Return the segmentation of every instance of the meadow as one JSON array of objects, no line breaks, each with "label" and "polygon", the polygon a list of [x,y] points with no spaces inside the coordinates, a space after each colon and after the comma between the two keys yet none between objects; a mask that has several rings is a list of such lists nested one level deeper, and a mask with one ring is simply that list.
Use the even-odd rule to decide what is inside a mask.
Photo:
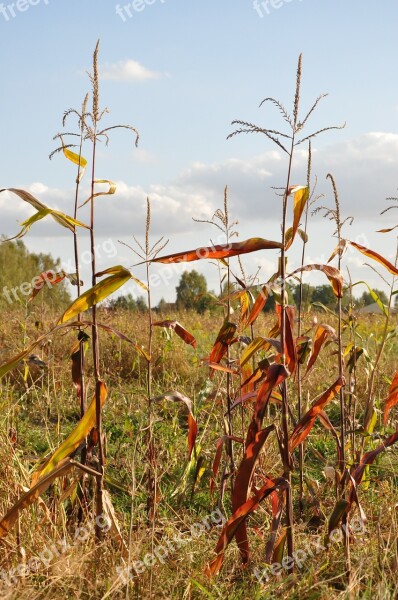
[{"label": "meadow", "polygon": [[[227,187],[222,205],[209,221],[226,241],[168,255],[166,238],[151,239],[151,204],[148,198],[143,241],[134,239],[130,251],[146,265],[146,281],[140,281],[123,264],[97,272],[95,218],[106,195],[118,193],[113,181],[96,179],[96,153],[99,140],[108,140],[116,127],[139,142],[139,133],[132,125],[101,125],[106,112],[100,105],[97,43],[90,76],[91,88],[80,109],[66,111],[62,125],[77,124],[73,133],[57,134],[58,152],[76,166],[76,196],[69,215],[49,207],[24,190],[11,187],[8,191],[38,211],[21,225],[20,239],[42,218],[49,217],[71,232],[76,271],[38,272],[24,305],[3,308],[1,325],[0,450],[0,593],[3,598],[298,598],[395,598],[397,594],[398,541],[397,484],[397,315],[393,312],[397,266],[379,253],[344,237],[346,220],[341,216],[337,182],[328,174],[335,204],[320,209],[314,182],[311,142],[340,124],[307,133],[308,123],[324,96],[318,97],[308,112],[301,116],[300,97],[303,58],[299,57],[291,112],[275,98],[266,98],[282,121],[282,129],[267,129],[238,119],[231,134],[261,134],[286,157],[286,181],[278,188],[281,228],[272,240],[256,237],[236,242],[236,224],[229,215]],[[219,264],[221,294],[199,312],[167,307],[155,312],[149,283],[152,263],[171,265],[208,259]],[[387,303],[362,281],[381,314],[361,315],[353,296],[357,283],[342,278],[347,247],[373,263],[388,286]],[[314,209],[335,221],[336,229],[327,264],[307,263],[306,248]],[[278,249],[274,276],[262,283],[243,269],[239,256]],[[132,279],[146,296],[146,312],[111,308],[110,297]],[[332,303],[306,302],[303,274],[314,271],[323,275],[332,292]],[[58,313],[45,306],[39,298],[68,279],[77,296]],[[79,236],[90,236],[92,286],[83,292],[79,270]],[[307,180],[293,186],[291,176],[296,146],[308,148]],[[80,185],[83,177],[90,177],[91,196],[83,202]],[[90,223],[79,221],[78,207],[90,203]],[[289,273],[288,253],[301,257],[301,267]],[[298,287],[294,302],[289,294],[291,283]],[[274,310],[263,312],[272,300]]]}]

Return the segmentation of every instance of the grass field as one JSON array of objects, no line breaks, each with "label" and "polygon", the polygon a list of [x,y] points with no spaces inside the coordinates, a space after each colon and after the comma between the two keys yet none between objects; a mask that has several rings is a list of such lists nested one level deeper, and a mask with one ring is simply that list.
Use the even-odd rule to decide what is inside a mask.
[{"label": "grass field", "polygon": [[[313,598],[348,597],[342,541],[338,535],[328,550],[324,546],[327,523],[336,502],[335,483],[325,472],[325,466],[337,468],[335,439],[319,424],[315,425],[305,443],[305,467],[304,508],[300,515],[297,493],[293,497],[298,565],[295,574],[265,572],[264,559],[272,515],[269,501],[264,501],[249,520],[249,537],[252,550],[252,564],[245,570],[240,569],[237,545],[230,543],[221,575],[209,580],[202,572],[212,557],[220,531],[221,515],[231,516],[229,487],[219,504],[220,473],[212,496],[210,485],[217,440],[223,435],[222,417],[226,388],[226,373],[216,372],[212,379],[200,359],[209,355],[214,341],[210,332],[223,324],[221,316],[181,313],[177,321],[190,324],[190,330],[197,340],[196,350],[162,327],[156,331],[153,379],[153,397],[175,389],[192,399],[198,428],[195,453],[189,462],[187,450],[187,410],[177,403],[164,400],[157,402],[154,409],[155,468],[157,487],[155,520],[147,522],[147,431],[146,371],[143,359],[118,337],[102,334],[103,349],[101,375],[106,379],[110,393],[103,411],[103,425],[106,436],[106,467],[105,488],[112,500],[129,556],[108,535],[99,545],[89,524],[95,507],[87,505],[88,521],[83,521],[84,530],[76,533],[79,501],[70,479],[62,479],[47,491],[36,505],[20,513],[17,528],[2,542],[3,598],[206,598]],[[0,511],[3,516],[29,486],[31,470],[43,456],[54,450],[74,427],[79,418],[79,408],[70,380],[70,352],[74,339],[71,333],[51,336],[37,352],[47,366],[42,369],[32,364],[28,374],[23,365],[12,372],[1,389],[1,444]],[[350,546],[351,574],[351,598],[394,598],[397,590],[396,571],[398,564],[397,486],[398,454],[392,447],[373,464],[358,491],[367,522],[354,524]],[[12,356],[21,349],[21,340],[35,339],[42,331],[50,329],[54,315],[33,313],[28,317],[14,312],[4,317],[0,333],[3,351]],[[397,368],[397,339],[390,335],[376,376],[375,397],[377,420],[375,431],[382,429],[382,411],[390,380]],[[111,325],[139,343],[145,343],[145,317],[130,313],[99,311],[99,322]],[[323,350],[304,387],[308,406],[333,379],[321,374],[333,369],[333,344]],[[283,468],[275,437],[269,439],[259,459],[255,485],[260,485],[262,473],[277,477]],[[383,328],[383,317],[374,316],[361,319],[357,328],[369,357],[374,356]],[[371,363],[362,358],[357,365],[357,392],[360,406],[370,380]],[[244,437],[252,410],[251,402],[233,416],[234,435]],[[269,315],[256,322],[257,334],[266,335],[276,318]],[[334,399],[326,410],[331,421],[338,428],[339,403]],[[366,451],[379,445],[381,435],[369,435],[363,438]],[[278,408],[271,402],[265,424],[275,422]],[[93,498],[92,477],[84,475],[88,498]],[[242,456],[241,445],[235,444],[235,462]],[[126,565],[131,564],[130,581],[126,586]],[[317,315],[334,326],[333,316]],[[297,485],[297,455],[292,485]],[[261,572],[263,579],[260,584],[255,574]],[[397,323],[390,323],[394,335]],[[88,464],[95,467],[95,455]]]}]

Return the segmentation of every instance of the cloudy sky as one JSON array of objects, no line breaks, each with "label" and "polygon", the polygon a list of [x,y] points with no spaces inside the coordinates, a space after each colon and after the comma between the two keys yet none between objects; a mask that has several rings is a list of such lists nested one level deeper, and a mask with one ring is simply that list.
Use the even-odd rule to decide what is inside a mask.
[{"label": "cloudy sky", "polygon": [[[319,94],[328,93],[309,120],[304,133],[309,134],[324,127],[346,123],[345,129],[326,132],[313,142],[313,173],[318,179],[318,191],[325,195],[318,204],[332,206],[333,200],[326,174],[333,173],[338,186],[343,216],[354,216],[354,225],[346,227],[344,235],[395,259],[396,233],[380,234],[375,230],[396,224],[398,213],[392,211],[381,217],[380,212],[389,205],[384,198],[398,194],[398,89],[396,73],[398,4],[393,0],[376,3],[369,0],[136,0],[117,4],[110,0],[22,0],[0,3],[0,65],[2,86],[0,120],[0,188],[15,187],[27,189],[44,203],[69,214],[73,212],[75,167],[60,154],[49,161],[48,155],[56,146],[52,136],[61,131],[64,110],[79,107],[90,86],[87,76],[96,39],[100,38],[101,106],[110,108],[103,125],[130,124],[140,130],[139,148],[134,148],[134,139],[127,131],[114,131],[107,147],[102,143],[98,151],[97,177],[117,182],[117,194],[99,198],[96,205],[99,265],[105,268],[113,264],[134,265],[136,259],[118,240],[131,244],[133,234],[140,239],[145,228],[145,205],[147,194],[152,202],[152,236],[170,238],[167,252],[180,251],[222,240],[217,229],[193,221],[192,217],[209,220],[223,201],[224,186],[229,185],[230,216],[238,221],[239,239],[257,236],[276,240],[280,234],[281,201],[272,188],[286,184],[287,156],[262,135],[235,136],[227,141],[232,119],[242,119],[266,128],[286,130],[286,124],[272,103],[258,104],[268,96],[279,99],[291,112],[298,55],[303,52],[301,111],[303,117]],[[33,226],[25,241],[30,250],[50,252],[61,259],[66,269],[72,269],[72,238],[49,218]],[[309,220],[308,262],[326,261],[334,247],[333,224],[319,214]],[[19,223],[35,211],[9,192],[0,194],[0,232],[10,237],[18,232]],[[277,255],[274,250],[246,256],[243,263],[249,275],[261,267],[260,280],[265,282],[275,270]],[[361,255],[350,252],[345,261],[354,280],[365,279],[374,287],[386,287],[366,265]],[[162,296],[172,302],[183,265],[165,273],[154,289],[156,302]],[[305,145],[297,147],[292,183],[305,183],[307,158]],[[207,276],[210,288],[217,289],[217,269],[203,262],[192,265]],[[88,280],[87,235],[80,240],[84,278]],[[288,252],[291,269],[299,264],[300,242]],[[88,197],[88,181],[82,183],[82,201]],[[133,267],[134,275],[144,278],[142,267]],[[76,122],[71,119],[66,130],[75,130]],[[82,209],[80,219],[88,219],[87,209]],[[82,154],[91,157],[88,143]]]}]

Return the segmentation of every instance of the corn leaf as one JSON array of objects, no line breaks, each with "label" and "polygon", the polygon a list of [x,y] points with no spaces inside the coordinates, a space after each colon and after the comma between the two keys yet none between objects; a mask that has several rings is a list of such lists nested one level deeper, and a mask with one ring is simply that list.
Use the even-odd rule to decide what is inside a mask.
[{"label": "corn leaf", "polygon": [[283,246],[280,242],[272,241],[260,238],[251,238],[245,241],[221,245],[202,247],[192,250],[155,258],[150,262],[170,263],[189,262],[204,259],[221,259],[265,249],[279,249]]},{"label": "corn leaf", "polygon": [[261,501],[278,489],[283,490],[287,489],[288,484],[286,480],[282,478],[277,478],[273,480],[271,478],[256,492],[254,496],[245,502],[230,518],[225,525],[222,531],[215,549],[217,556],[212,560],[210,564],[205,570],[206,575],[210,577],[218,573],[222,566],[224,560],[225,550],[233,538],[238,527],[246,520],[249,515],[257,509]]},{"label": "corn leaf", "polygon": [[191,345],[196,349],[196,340],[194,336],[190,333],[180,324],[176,321],[168,320],[153,323],[153,326],[164,327],[164,328],[173,329],[175,332],[186,344]]},{"label": "corn leaf", "polygon": [[74,467],[69,463],[69,459],[67,458],[59,464],[57,468],[45,476],[27,491],[14,505],[0,521],[0,539],[5,537],[16,522],[21,511],[36,502],[39,498],[57,478],[66,475]]},{"label": "corn leaf", "polygon": [[114,274],[99,282],[94,286],[85,292],[72,303],[66,310],[57,323],[61,324],[69,320],[79,314],[84,312],[101,301],[105,299],[132,278],[130,271],[120,266],[114,268]]},{"label": "corn leaf", "polygon": [[316,419],[326,406],[335,396],[345,384],[344,378],[339,378],[314,404],[302,418],[296,426],[289,440],[289,452],[291,452],[306,439],[314,424]]},{"label": "corn leaf", "polygon": [[343,280],[342,276],[340,272],[337,268],[332,267],[328,265],[318,264],[311,264],[298,268],[293,272],[286,276],[291,277],[298,273],[308,271],[317,270],[323,272],[331,283],[332,287],[334,293],[337,298],[341,298],[343,295]]},{"label": "corn leaf", "polygon": [[[32,485],[35,485],[41,478],[50,473],[58,466],[60,462],[71,455],[80,445],[85,439],[96,424],[96,395],[95,393],[86,412],[81,419],[76,427],[72,432],[57,449],[34,473],[32,479]],[[107,397],[107,386],[102,380],[97,383],[99,390],[100,404],[102,409]]]},{"label": "corn leaf", "polygon": [[306,376],[310,370],[315,363],[318,357],[320,351],[325,341],[330,337],[335,340],[336,336],[336,331],[330,326],[326,324],[320,324],[317,328],[314,339],[312,352],[308,363],[306,371]]},{"label": "corn leaf", "polygon": [[359,251],[366,256],[376,261],[387,269],[390,273],[394,275],[398,275],[398,268],[396,267],[383,256],[368,248],[354,242],[348,240],[348,243]]},{"label": "corn leaf", "polygon": [[14,237],[3,241],[8,241],[14,239],[18,239],[24,236],[29,230],[32,224],[50,214],[57,223],[73,232],[75,231],[75,227],[77,226],[89,229],[89,227],[83,223],[57,210],[52,209],[46,206],[27,191],[15,188],[0,189],[0,193],[6,191],[12,192],[26,202],[32,205],[37,210],[36,214],[21,223],[22,231]]},{"label": "corn leaf", "polygon": [[188,457],[190,460],[192,452],[194,448],[198,430],[196,421],[193,414],[192,401],[187,397],[177,391],[173,391],[153,398],[153,401],[167,400],[177,402],[181,402],[185,404],[188,409]]},{"label": "corn leaf", "polygon": [[73,152],[67,148],[63,148],[63,152],[66,158],[76,165],[80,166],[80,169],[78,178],[77,182],[80,182],[84,174],[87,164],[87,160],[83,157]]},{"label": "corn leaf", "polygon": [[384,425],[386,426],[388,422],[390,412],[392,408],[398,404],[398,371],[397,371],[391,384],[389,389],[389,393],[385,403],[384,414]]},{"label": "corn leaf", "polygon": [[107,192],[100,192],[96,193],[92,196],[91,196],[82,204],[78,207],[80,208],[84,206],[93,199],[100,196],[111,195],[115,194],[116,190],[116,186],[117,187],[115,183],[109,180],[94,180],[95,185],[96,184],[103,184],[105,183],[109,185],[109,188]]},{"label": "corn leaf", "polygon": [[[250,493],[250,489],[255,467],[259,454],[270,433],[276,428],[273,424],[268,427],[258,432],[253,441],[246,445],[244,455],[237,472],[232,497],[232,509],[234,514],[247,500]],[[236,529],[235,534],[236,539],[241,555],[242,563],[246,565],[249,560],[249,547],[247,533],[247,528],[244,521],[241,526]]]},{"label": "corn leaf", "polygon": [[285,250],[289,249],[293,242],[299,227],[301,217],[304,209],[309,197],[309,187],[298,186],[289,190],[290,194],[294,193],[294,199],[293,212],[294,216],[293,225],[289,233],[285,239]]}]

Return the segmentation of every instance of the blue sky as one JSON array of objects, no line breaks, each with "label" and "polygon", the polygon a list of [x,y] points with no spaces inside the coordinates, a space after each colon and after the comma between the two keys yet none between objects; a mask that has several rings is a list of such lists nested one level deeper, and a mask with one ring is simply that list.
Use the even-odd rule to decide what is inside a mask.
[{"label": "blue sky", "polygon": [[[117,249],[116,256],[104,256],[104,267],[116,262],[131,265],[134,260],[116,240],[128,241],[143,231],[145,196],[152,198],[154,235],[170,236],[169,251],[179,251],[207,242],[214,233],[211,228],[193,223],[192,217],[209,218],[222,202],[224,185],[229,184],[231,212],[239,221],[240,238],[255,236],[274,238],[279,235],[280,207],[271,187],[285,183],[286,160],[263,136],[239,136],[226,141],[234,117],[276,129],[284,123],[270,103],[259,109],[260,100],[270,95],[281,100],[289,110],[293,99],[297,58],[303,51],[302,111],[321,93],[329,92],[309,123],[308,133],[325,126],[347,123],[345,130],[327,132],[315,140],[313,170],[319,179],[319,190],[327,194],[322,203],[331,204],[331,193],[324,176],[330,171],[336,176],[343,212],[356,218],[347,236],[369,244],[393,258],[396,237],[373,233],[375,229],[388,226],[396,219],[392,211],[383,218],[378,215],[386,205],[385,197],[394,194],[398,184],[398,90],[396,75],[398,5],[393,0],[377,3],[366,0],[259,0],[256,10],[252,0],[156,0],[133,3],[91,0],[21,0],[0,4],[0,62],[2,89],[0,120],[1,187],[20,187],[32,190],[45,203],[70,213],[72,209],[74,170],[61,155],[49,162],[48,155],[55,145],[51,137],[61,129],[63,110],[80,105],[89,85],[85,71],[91,68],[91,57],[96,41],[100,37],[101,103],[111,109],[105,124],[129,123],[140,129],[141,139],[138,151],[133,146],[133,139],[126,132],[115,132],[108,147],[100,147],[97,176],[118,182],[118,195],[98,200],[98,241],[111,239]],[[30,249],[50,251],[67,263],[72,251],[71,239],[48,220],[36,225],[25,239]],[[18,222],[33,212],[13,195],[0,195],[1,232],[10,237],[18,231]],[[317,217],[310,228],[309,259],[328,258],[334,245],[332,224]],[[244,259],[249,272],[262,265],[262,281],[272,274],[275,252]],[[294,168],[294,184],[305,180],[305,152],[298,153]],[[155,290],[155,297],[173,300],[178,271],[168,285]],[[364,279],[361,256],[350,254],[346,260],[356,278]],[[194,265],[209,278],[210,287],[217,287],[216,270],[201,264]],[[366,278],[377,287],[384,287],[371,270],[366,270]],[[296,266],[294,253],[290,263]]]}]

